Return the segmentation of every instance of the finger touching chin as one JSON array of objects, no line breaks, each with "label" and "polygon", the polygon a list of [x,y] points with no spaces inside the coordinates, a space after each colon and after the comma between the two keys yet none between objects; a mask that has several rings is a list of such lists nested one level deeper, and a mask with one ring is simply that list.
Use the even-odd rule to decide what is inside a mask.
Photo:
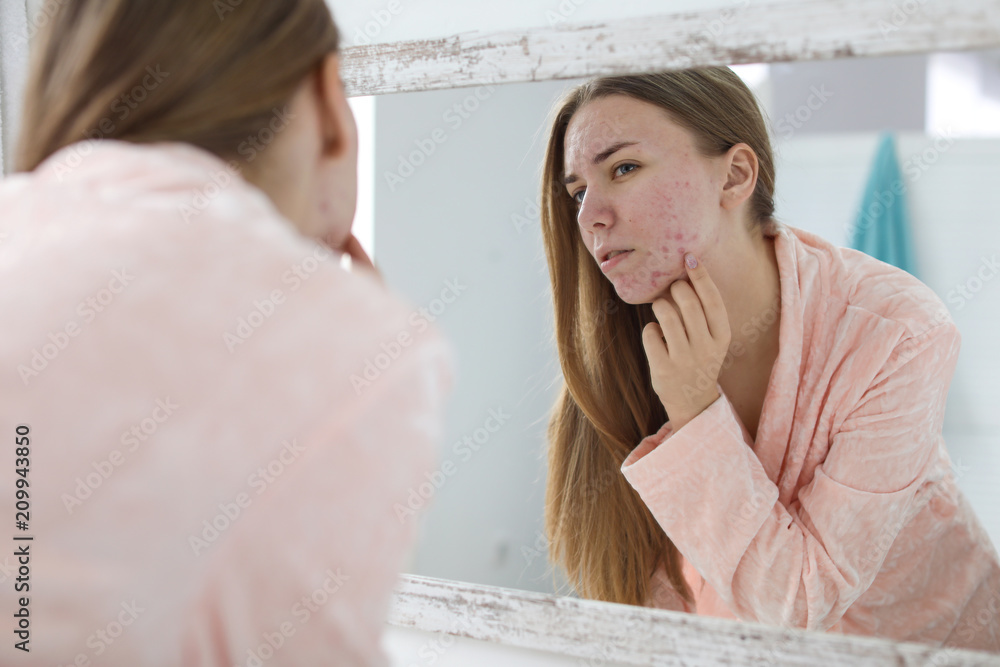
[{"label": "finger touching chin", "polygon": [[345,238],[342,233],[336,232],[330,232],[319,238],[320,241],[331,249],[343,253],[348,252],[350,237]]}]

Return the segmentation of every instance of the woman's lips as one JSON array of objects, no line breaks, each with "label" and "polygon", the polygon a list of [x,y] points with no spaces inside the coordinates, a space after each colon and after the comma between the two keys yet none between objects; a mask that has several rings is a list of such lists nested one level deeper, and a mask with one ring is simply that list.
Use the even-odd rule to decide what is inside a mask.
[{"label": "woman's lips", "polygon": [[600,263],[601,270],[606,273],[619,264],[631,255],[633,251],[629,249],[628,251],[620,253]]}]

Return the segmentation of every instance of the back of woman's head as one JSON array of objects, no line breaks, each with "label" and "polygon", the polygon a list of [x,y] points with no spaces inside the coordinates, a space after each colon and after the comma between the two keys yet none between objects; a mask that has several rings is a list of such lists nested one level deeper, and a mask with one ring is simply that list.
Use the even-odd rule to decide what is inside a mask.
[{"label": "back of woman's head", "polygon": [[163,0],[146,3],[138,0],[64,0],[47,19],[32,45],[30,71],[15,169],[29,172],[60,148],[85,139],[115,139],[141,143],[180,141],[198,146],[226,160],[249,161],[255,153],[246,149],[248,138],[257,138],[326,55],[339,49],[339,34],[325,0]]},{"label": "back of woman's head", "polygon": [[541,222],[555,310],[555,337],[565,384],[549,423],[548,481],[546,491],[546,529],[550,543],[550,557],[564,568],[572,584],[583,596],[630,604],[644,604],[650,596],[649,577],[661,562],[676,591],[689,600],[693,599],[683,577],[678,552],[622,474],[619,466],[642,438],[656,432],[668,417],[652,387],[640,333],[646,324],[655,320],[650,303],[630,304],[621,299],[584,244],[577,218],[577,205],[563,182],[566,131],[575,113],[589,102],[616,94],[655,104],[664,111],[664,122],[671,120],[691,133],[696,149],[708,159],[723,155],[738,142],[748,145],[758,158],[759,171],[755,189],[746,206],[745,222],[750,231],[772,233],[774,221],[774,165],[766,122],[752,92],[730,68],[713,68],[598,78],[571,89],[554,107],[542,175]]}]

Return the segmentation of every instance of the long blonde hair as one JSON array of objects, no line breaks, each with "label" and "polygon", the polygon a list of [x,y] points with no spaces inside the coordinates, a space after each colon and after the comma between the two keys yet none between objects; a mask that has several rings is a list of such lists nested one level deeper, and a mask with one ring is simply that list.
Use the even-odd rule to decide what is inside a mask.
[{"label": "long blonde hair", "polygon": [[759,160],[758,180],[748,206],[749,227],[763,229],[773,218],[774,165],[766,124],[754,95],[731,69],[715,68],[599,78],[570,90],[554,108],[542,177],[541,222],[555,309],[555,334],[564,383],[550,417],[545,522],[551,560],[566,570],[570,584],[584,597],[629,604],[648,604],[650,597],[650,577],[661,562],[674,589],[689,602],[694,600],[682,574],[679,552],[619,470],[625,458],[642,438],[657,431],[669,417],[653,390],[640,333],[645,324],[654,320],[650,304],[631,305],[620,299],[583,244],[576,218],[576,206],[562,183],[565,133],[575,112],[590,101],[612,95],[623,95],[659,105],[672,120],[692,133],[699,152],[707,158],[722,155],[738,142],[749,145]]},{"label": "long blonde hair", "polygon": [[239,3],[207,0],[171,0],[157,3],[132,0],[63,0],[34,38],[15,171],[30,171],[62,147],[86,139],[115,139],[141,143],[180,140],[203,148],[225,160],[248,161],[238,147],[264,130],[308,75],[327,54],[338,51],[339,34],[325,0],[243,0]]}]

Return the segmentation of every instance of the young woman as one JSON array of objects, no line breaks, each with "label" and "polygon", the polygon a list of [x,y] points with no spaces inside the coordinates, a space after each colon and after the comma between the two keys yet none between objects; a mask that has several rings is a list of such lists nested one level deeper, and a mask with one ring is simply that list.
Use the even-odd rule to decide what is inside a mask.
[{"label": "young woman", "polygon": [[[164,1],[68,0],[58,4],[34,43],[16,174],[0,182],[0,303],[7,325],[0,343],[0,424],[10,449],[0,489],[12,513],[16,492],[25,494],[24,531],[31,580],[14,586],[22,556],[1,556],[4,614],[27,610],[0,651],[0,663],[23,665],[385,665],[380,639],[392,587],[417,529],[405,498],[433,467],[454,366],[451,348],[426,320],[413,325],[410,306],[386,292],[350,230],[356,203],[357,132],[338,72],[338,31],[323,0]],[[355,258],[351,273],[340,268],[342,251]]]},{"label": "young woman", "polygon": [[557,342],[565,383],[551,419],[546,521],[553,559],[564,567],[577,591],[589,597],[773,624],[1000,651],[1000,570],[997,553],[956,485],[941,433],[945,399],[959,350],[959,333],[935,293],[902,270],[774,220],[774,167],[765,122],[751,92],[728,67],[598,79],[574,89],[555,107],[544,168],[542,222],[554,299]]}]

